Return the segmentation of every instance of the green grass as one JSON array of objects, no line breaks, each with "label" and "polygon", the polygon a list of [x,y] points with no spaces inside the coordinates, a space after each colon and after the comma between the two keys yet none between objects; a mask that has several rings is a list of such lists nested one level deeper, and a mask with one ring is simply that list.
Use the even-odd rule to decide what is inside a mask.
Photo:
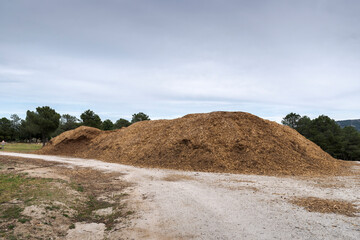
[{"label": "green grass", "polygon": [[55,180],[48,178],[34,178],[28,177],[23,174],[6,174],[0,173],[0,204],[7,202],[13,199],[18,199],[22,201],[28,205],[40,199],[43,201],[45,200],[50,201],[55,201],[59,199],[66,201],[67,196],[64,189],[59,189],[53,186],[53,182],[59,181],[61,180]]},{"label": "green grass", "polygon": [[79,184],[73,183],[72,182],[71,186],[73,189],[79,192],[84,192],[84,188],[81,184],[77,183]]},{"label": "green grass", "polygon": [[42,144],[26,143],[7,143],[4,147],[4,148],[0,150],[0,151],[11,152],[29,153],[40,149],[42,148]]},{"label": "green grass", "polygon": [[26,183],[26,179],[20,176],[21,175],[7,174],[0,174],[0,204],[8,201],[16,197],[21,193],[20,186]]},{"label": "green grass", "polygon": [[17,219],[21,217],[21,213],[23,210],[23,209],[17,206],[14,206],[10,207],[6,209],[2,212],[1,218],[12,219]]},{"label": "green grass", "polygon": [[[134,213],[132,212],[134,211],[128,211],[124,213],[119,209],[115,209],[118,208],[122,208],[126,206],[124,205],[119,205],[116,201],[115,203],[111,203],[103,201],[96,199],[96,197],[92,195],[88,195],[88,201],[83,206],[76,209],[78,213],[74,218],[75,223],[76,222],[93,222],[104,223],[106,226],[109,231],[114,225],[117,219],[121,217],[124,218]],[[116,210],[112,214],[105,216],[100,216],[94,215],[94,211],[101,209],[108,208],[108,207],[112,207]]]}]

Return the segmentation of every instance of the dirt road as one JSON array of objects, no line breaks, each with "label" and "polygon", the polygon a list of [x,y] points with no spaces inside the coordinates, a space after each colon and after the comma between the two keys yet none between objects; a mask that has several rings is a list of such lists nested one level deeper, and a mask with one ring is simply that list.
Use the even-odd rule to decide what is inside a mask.
[{"label": "dirt road", "polygon": [[33,158],[108,171],[122,172],[124,180],[135,183],[128,191],[131,197],[131,203],[137,214],[132,221],[131,225],[122,230],[123,239],[360,239],[360,215],[349,216],[333,213],[326,213],[310,212],[292,203],[292,199],[304,197],[315,197],[323,199],[332,199],[345,201],[360,205],[360,179],[359,175],[345,177],[327,178],[292,178],[246,175],[187,172],[168,170],[138,168],[119,164],[113,164],[95,160],[39,155],[11,153],[0,153],[2,155],[29,158]]}]

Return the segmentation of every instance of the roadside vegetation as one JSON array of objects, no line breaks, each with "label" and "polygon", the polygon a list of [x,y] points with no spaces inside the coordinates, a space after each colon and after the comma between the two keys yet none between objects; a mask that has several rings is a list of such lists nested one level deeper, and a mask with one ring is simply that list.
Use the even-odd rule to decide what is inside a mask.
[{"label": "roadside vegetation", "polygon": [[[48,239],[54,236],[66,236],[69,230],[75,228],[76,223],[80,222],[85,223],[101,223],[105,225],[107,231],[111,231],[115,225],[126,221],[133,212],[127,208],[125,202],[127,195],[123,192],[127,184],[118,180],[114,180],[119,174],[108,174],[84,168],[70,169],[51,164],[37,160],[22,160],[1,156],[0,159],[0,239]],[[50,174],[41,177],[37,176],[45,168],[51,168]]]}]

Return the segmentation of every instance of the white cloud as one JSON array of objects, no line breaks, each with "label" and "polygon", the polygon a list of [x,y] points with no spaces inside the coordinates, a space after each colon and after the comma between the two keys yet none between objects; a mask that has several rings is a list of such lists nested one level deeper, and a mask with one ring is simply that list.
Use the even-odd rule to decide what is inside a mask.
[{"label": "white cloud", "polygon": [[0,64],[0,76],[5,77],[9,75],[12,76],[24,76],[34,74],[34,72],[30,70],[25,69],[11,68],[5,66],[1,66]]}]

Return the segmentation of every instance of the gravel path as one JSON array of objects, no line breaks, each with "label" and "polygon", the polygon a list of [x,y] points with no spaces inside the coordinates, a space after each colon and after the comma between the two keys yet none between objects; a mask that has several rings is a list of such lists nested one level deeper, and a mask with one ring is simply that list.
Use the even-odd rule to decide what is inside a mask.
[{"label": "gravel path", "polygon": [[351,201],[360,206],[360,189],[359,176],[328,178],[290,178],[249,175],[186,172],[170,170],[137,168],[125,165],[108,163],[96,160],[41,155],[0,152],[0,155],[40,159],[108,171],[122,172],[126,181],[135,183],[134,187],[129,188],[131,203],[136,210],[136,216],[133,220],[131,225],[121,232],[124,239],[285,239],[360,239],[360,216],[350,217],[334,214],[325,214],[307,211],[289,202],[293,197],[317,197],[325,199],[331,199]]}]

